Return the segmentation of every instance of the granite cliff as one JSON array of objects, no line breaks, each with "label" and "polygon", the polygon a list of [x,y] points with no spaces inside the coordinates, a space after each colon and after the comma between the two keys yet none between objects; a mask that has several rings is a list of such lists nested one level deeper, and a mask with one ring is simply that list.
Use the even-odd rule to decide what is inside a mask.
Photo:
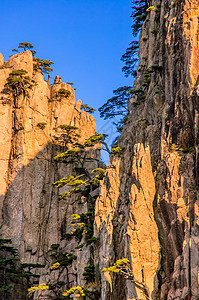
[{"label": "granite cliff", "polygon": [[[106,300],[159,299],[163,300],[170,299],[199,299],[198,281],[199,249],[199,204],[198,193],[199,179],[198,175],[199,109],[199,4],[197,0],[172,1],[166,0],[148,0],[148,12],[141,31],[139,46],[139,64],[132,99],[128,102],[129,113],[121,135],[117,143],[119,151],[113,155],[100,186],[100,190],[91,195],[96,199],[94,215],[94,237],[89,243],[85,241],[85,237],[64,239],[64,234],[72,231],[71,215],[86,214],[89,208],[84,196],[58,200],[59,190],[52,184],[61,178],[71,174],[74,168],[61,162],[55,163],[53,158],[63,150],[56,142],[56,127],[65,124],[78,127],[82,143],[95,133],[95,119],[89,114],[80,110],[80,100],[75,105],[74,90],[70,85],[64,84],[58,75],[53,85],[48,85],[40,71],[35,71],[31,52],[27,51],[13,56],[6,63],[0,55],[0,89],[1,93],[0,142],[1,232],[4,238],[11,238],[14,246],[18,249],[20,260],[27,263],[41,263],[47,267],[37,270],[41,276],[39,281],[51,285],[60,284],[55,291],[47,291],[39,297],[44,299],[60,299],[59,290],[68,289],[73,286],[80,286],[91,291],[90,298]],[[24,69],[36,84],[30,89],[28,97],[19,97],[17,102],[11,102],[5,87],[11,71]],[[48,270],[54,261],[48,255],[53,244],[56,251],[65,253],[73,253],[76,257],[65,271],[58,268],[52,272]],[[101,272],[112,265],[118,260],[123,258],[129,259],[134,279],[130,280],[112,272]],[[100,166],[99,159],[99,147],[94,147],[87,153],[92,159],[86,163],[86,168],[92,170]],[[70,91],[69,97],[55,100],[57,93],[61,88]],[[82,275],[86,266],[90,266],[92,277],[90,281]],[[147,294],[135,283],[139,282],[145,286]],[[20,295],[14,299],[26,299]],[[82,298],[77,292],[76,297]]]},{"label": "granite cliff", "polygon": [[96,234],[100,239],[100,245],[99,250],[96,254],[96,263],[100,268],[109,267],[118,259],[125,257],[130,260],[135,279],[146,284],[148,291],[148,298],[130,281],[111,274],[102,274],[101,282],[102,286],[102,299],[199,299],[198,280],[199,249],[198,244],[199,231],[198,208],[198,150],[199,134],[198,130],[199,81],[199,44],[198,40],[199,28],[199,1],[150,1],[147,16],[142,28],[139,45],[139,61],[138,74],[134,86],[134,96],[129,103],[129,110],[128,119],[117,145],[125,152],[119,154],[112,159],[101,187],[101,192],[96,204]]},{"label": "granite cliff", "polygon": [[[51,263],[48,254],[52,245],[58,245],[64,234],[72,231],[71,215],[77,213],[84,213],[88,209],[84,197],[75,202],[74,197],[69,200],[59,199],[58,194],[65,192],[64,187],[59,189],[52,183],[64,177],[75,174],[75,167],[61,162],[55,163],[54,157],[64,151],[64,147],[57,143],[57,135],[61,136],[56,128],[67,125],[78,128],[78,142],[82,143],[95,133],[96,126],[93,116],[86,112],[81,110],[81,103],[79,99],[75,105],[74,89],[68,84],[62,83],[60,77],[56,76],[53,85],[49,85],[44,79],[41,70],[36,70],[31,51],[26,51],[10,57],[9,62],[4,62],[1,54],[0,74],[1,108],[0,126],[1,130],[0,135],[1,144],[0,151],[1,230],[2,237],[12,240],[13,246],[18,250],[20,261],[24,263],[49,265],[48,267],[37,270],[37,274],[47,274]],[[22,93],[14,101],[8,90],[7,83],[10,72],[24,70],[34,84],[25,97]],[[99,146],[88,150],[88,156],[93,159],[85,167],[89,169],[96,169],[99,164]],[[83,259],[81,264],[77,265],[76,272],[88,265],[89,256],[87,253],[88,258]],[[22,294],[17,294],[15,289],[10,299],[24,299]],[[60,90],[68,91],[67,97],[56,97]],[[78,245],[70,242],[69,249],[65,245],[59,246],[68,251]],[[57,279],[54,271],[52,283]],[[47,281],[46,276],[43,280]]]}]

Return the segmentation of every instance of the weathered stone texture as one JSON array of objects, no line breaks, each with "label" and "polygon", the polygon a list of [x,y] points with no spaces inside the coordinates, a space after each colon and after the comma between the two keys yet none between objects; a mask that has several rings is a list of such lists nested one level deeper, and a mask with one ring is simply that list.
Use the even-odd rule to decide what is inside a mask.
[{"label": "weathered stone texture", "polygon": [[[72,230],[71,221],[71,214],[85,212],[87,208],[83,200],[76,204],[71,199],[58,201],[59,190],[52,184],[58,179],[71,175],[72,167],[61,163],[55,163],[53,157],[63,151],[62,147],[54,144],[55,127],[63,124],[76,126],[80,135],[79,142],[83,142],[95,133],[96,127],[94,117],[85,112],[81,112],[79,105],[80,100],[75,107],[74,89],[68,84],[62,83],[60,77],[56,77],[54,85],[50,86],[44,79],[41,71],[33,72],[33,60],[30,50],[13,56],[0,68],[0,91],[1,95],[0,106],[0,138],[1,142],[0,155],[1,226],[1,232],[5,238],[11,238],[14,246],[19,250],[21,262],[47,264],[46,255],[52,244],[60,243],[62,223],[67,219],[67,231]],[[29,92],[29,97],[18,97],[17,107],[14,107],[11,99],[6,91],[5,87],[10,71],[22,69],[27,71],[30,77],[37,83]],[[68,98],[56,99],[56,93],[61,87],[71,92]],[[99,150],[91,150],[89,155],[99,159]],[[82,268],[90,263],[85,259],[77,268]],[[64,245],[65,249],[74,248],[75,241],[68,246]],[[43,270],[42,274],[49,274],[49,269]],[[99,165],[95,161],[91,167],[95,168]],[[85,250],[85,255],[89,256],[89,251]],[[44,124],[43,128],[39,127],[40,122]],[[79,261],[83,260],[79,256]]]},{"label": "weathered stone texture", "polygon": [[[117,145],[126,150],[112,158],[101,186],[95,209],[95,235],[98,239],[93,253],[93,245],[84,245],[81,250],[75,250],[77,258],[70,267],[69,278],[74,284],[95,289],[96,283],[86,285],[82,274],[86,266],[94,259],[97,287],[101,289],[101,300],[149,299],[132,282],[112,273],[101,272],[103,268],[111,266],[117,259],[126,257],[130,260],[135,279],[145,284],[148,290],[150,299],[159,300],[174,299],[195,300],[199,299],[198,282],[199,248],[199,201],[198,197],[199,175],[198,149],[199,139],[199,38],[199,0],[186,1],[152,0],[149,4],[158,10],[148,12],[141,32],[140,43],[138,75],[133,88],[144,92],[145,97],[141,102],[135,94],[128,104],[129,108],[128,119]],[[27,51],[11,57],[6,64],[0,54],[0,89],[1,93],[0,106],[0,137],[1,145],[0,149],[1,229],[5,237],[12,238],[14,245],[19,248],[22,261],[36,263],[46,263],[46,254],[51,244],[60,243],[59,249],[69,253],[73,251],[77,243],[74,238],[69,241],[64,240],[60,241],[61,236],[72,231],[71,214],[80,212],[85,213],[88,208],[84,197],[58,201],[58,192],[53,182],[71,173],[73,167],[54,163],[53,158],[62,149],[54,144],[55,127],[64,124],[78,126],[81,142],[96,132],[94,118],[86,112],[81,112],[81,100],[75,101],[74,91],[69,84],[61,83],[61,78],[57,76],[52,88],[45,82],[40,71],[34,72],[31,52]],[[37,84],[30,92],[30,97],[25,99],[19,97],[18,106],[14,108],[4,88],[10,72],[17,69],[25,69]],[[50,273],[48,264],[42,272],[40,281],[53,284],[66,279],[66,270],[61,274],[58,270]],[[60,88],[70,90],[70,96],[61,100],[56,98],[57,92]],[[89,152],[90,157],[99,158],[99,151],[94,149]],[[91,170],[98,166],[97,162],[87,163],[87,168]],[[43,129],[36,125],[46,123]],[[47,292],[49,299],[52,295]]]},{"label": "weathered stone texture", "polygon": [[[119,147],[125,147],[125,152],[119,157],[113,158],[101,187],[101,194],[96,204],[96,232],[100,239],[100,247],[96,251],[96,262],[100,270],[111,265],[119,258],[126,257],[130,260],[135,278],[145,283],[152,299],[199,299],[198,280],[199,251],[198,242],[199,235],[198,220],[198,144],[199,140],[198,121],[199,89],[198,83],[199,73],[199,52],[198,31],[199,5],[198,1],[164,1],[150,1],[150,6],[157,8],[156,12],[150,10],[143,25],[140,40],[138,75],[134,85],[134,89],[141,89],[146,96],[145,100],[137,105],[138,99],[135,95],[129,102],[129,108],[128,121],[118,142]],[[112,274],[106,274],[106,282],[103,274],[101,279],[102,289],[102,299],[146,299],[134,285]],[[146,82],[147,75],[149,80]]]}]

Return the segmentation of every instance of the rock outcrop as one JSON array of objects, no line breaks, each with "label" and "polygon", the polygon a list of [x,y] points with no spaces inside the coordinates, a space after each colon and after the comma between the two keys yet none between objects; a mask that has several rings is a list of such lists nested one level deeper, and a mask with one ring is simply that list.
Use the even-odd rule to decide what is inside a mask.
[{"label": "rock outcrop", "polygon": [[[100,246],[95,255],[95,263],[101,270],[111,265],[118,259],[126,257],[130,260],[135,279],[145,284],[148,290],[150,299],[199,299],[198,280],[199,247],[198,243],[199,231],[198,166],[198,152],[199,132],[198,121],[199,89],[199,44],[198,40],[199,28],[199,1],[163,1],[150,1],[151,8],[148,13],[142,29],[140,38],[138,75],[134,85],[135,96],[130,100],[128,119],[117,145],[125,152],[113,157],[101,187],[101,194],[96,204],[96,235],[100,240]],[[148,299],[146,295],[130,281],[107,272],[101,276],[102,294],[102,299]]]},{"label": "rock outcrop", "polygon": [[[1,233],[4,238],[12,239],[13,244],[19,252],[19,256],[22,263],[49,264],[47,254],[52,244],[59,244],[62,235],[72,229],[71,222],[71,214],[87,211],[85,201],[81,200],[76,205],[72,199],[64,200],[58,199],[58,189],[53,183],[61,178],[74,174],[73,168],[63,163],[56,163],[53,158],[65,148],[56,143],[56,128],[63,124],[78,127],[79,143],[83,142],[95,133],[96,127],[94,117],[81,109],[81,103],[79,99],[75,105],[74,89],[68,84],[61,82],[61,78],[57,76],[52,87],[46,83],[40,70],[35,71],[33,57],[29,50],[10,57],[9,61],[4,63],[1,54],[0,81],[0,89],[1,95],[0,139],[1,143],[0,152],[0,174],[1,208]],[[35,81],[34,86],[28,92],[28,96],[21,95],[14,103],[10,96],[6,83],[10,73],[17,70],[25,70],[30,79]],[[97,148],[89,151],[89,156],[97,159],[89,165],[93,169],[98,166],[99,152]],[[57,93],[61,88],[68,91],[68,97],[57,98]],[[38,270],[43,274],[47,274],[48,270]],[[84,261],[80,268],[88,261]]]},{"label": "rock outcrop", "polygon": [[[78,127],[79,142],[83,142],[95,133],[95,120],[90,114],[81,111],[81,100],[75,101],[74,90],[70,85],[61,82],[61,78],[57,76],[52,87],[45,81],[40,69],[35,69],[31,51],[26,51],[13,56],[6,63],[0,54],[0,143],[0,191],[1,233],[4,238],[11,238],[14,245],[19,251],[21,262],[46,264],[44,268],[37,270],[41,276],[40,283],[44,282],[55,287],[45,293],[45,299],[59,299],[64,289],[68,289],[75,285],[89,290],[92,299],[111,300],[153,299],[158,300],[185,299],[199,300],[198,280],[199,268],[199,201],[198,197],[199,183],[199,165],[198,156],[199,134],[199,0],[177,0],[172,2],[168,0],[151,0],[141,33],[139,45],[139,65],[132,98],[128,104],[129,110],[122,134],[118,141],[118,151],[111,157],[111,161],[100,187],[100,194],[97,199],[97,189],[90,191],[88,197],[84,195],[58,199],[58,194],[66,191],[65,187],[61,187],[59,191],[53,183],[61,178],[71,175],[77,175],[77,171],[72,164],[56,163],[53,158],[65,149],[57,143],[57,128],[63,124]],[[11,71],[24,69],[30,79],[34,80],[33,87],[13,101],[10,97],[7,80]],[[93,216],[93,211],[88,211],[95,202],[95,222],[94,234],[89,241],[83,234],[75,239],[71,234],[73,227],[71,215],[82,213],[85,220],[89,220],[90,229],[93,235],[93,224],[87,215]],[[134,277],[129,280],[118,274],[102,270],[111,266],[118,260],[123,258],[129,259]],[[85,170],[92,170],[100,166],[99,159],[99,147],[89,149]],[[66,267],[49,271],[57,251],[72,260]],[[67,91],[67,97],[61,97],[59,93],[60,89]],[[22,300],[24,296],[16,295],[9,299]],[[86,275],[89,280],[84,276],[86,266],[88,271]]]}]

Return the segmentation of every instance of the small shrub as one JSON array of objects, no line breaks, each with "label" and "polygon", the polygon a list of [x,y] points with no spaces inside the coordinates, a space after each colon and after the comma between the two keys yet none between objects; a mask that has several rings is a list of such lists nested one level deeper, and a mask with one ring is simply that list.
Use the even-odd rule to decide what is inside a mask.
[{"label": "small shrub", "polygon": [[83,275],[87,282],[93,282],[95,278],[94,265],[92,264],[84,268],[84,270]]},{"label": "small shrub", "polygon": [[145,92],[141,89],[133,89],[132,88],[131,93],[137,95],[142,94]]},{"label": "small shrub", "polygon": [[76,250],[77,248],[77,250],[82,248],[85,244],[84,243],[80,244],[80,245],[75,247]]},{"label": "small shrub", "polygon": [[146,95],[141,95],[143,96],[139,96],[138,99],[138,104],[140,104],[140,103],[145,101],[146,97]]},{"label": "small shrub", "polygon": [[76,260],[77,258],[77,256],[76,256],[71,253],[68,253],[64,254],[62,253],[57,256],[57,260],[61,267],[64,266],[66,267],[67,266],[72,264],[73,260]]},{"label": "small shrub", "polygon": [[85,296],[85,293],[83,288],[79,286],[71,288],[70,289],[62,293],[64,294],[61,294],[65,297],[71,296],[70,295],[75,293],[78,292],[80,292],[78,293],[82,296]]},{"label": "small shrub", "polygon": [[99,133],[97,133],[95,134],[85,141],[84,145],[87,147],[91,147],[95,145],[96,143],[101,142],[104,140],[104,135]]},{"label": "small shrub", "polygon": [[124,152],[124,148],[118,147],[114,148],[112,148],[111,153],[111,155],[119,154],[123,154]]},{"label": "small shrub", "polygon": [[71,92],[70,91],[63,88],[62,88],[58,90],[57,95],[61,97],[68,98],[71,94]]},{"label": "small shrub", "polygon": [[91,238],[87,239],[86,243],[87,241],[87,244],[95,243],[98,239],[96,237],[92,236]]},{"label": "small shrub", "polygon": [[52,243],[51,248],[54,250],[58,249],[59,245],[60,244],[53,244]]},{"label": "small shrub", "polygon": [[159,9],[153,6],[151,6],[145,10],[148,12],[152,12],[150,11],[154,12],[157,12],[158,10]]},{"label": "small shrub", "polygon": [[39,287],[34,286],[28,289],[28,296],[31,297],[34,292],[38,290],[42,290],[41,291],[49,289],[49,285],[48,287],[45,283],[43,283],[38,286]]},{"label": "small shrub", "polygon": [[50,268],[52,270],[54,270],[60,267],[60,263],[58,262],[54,263]]},{"label": "small shrub", "polygon": [[47,124],[46,122],[41,122],[37,124],[37,128],[38,127],[42,130],[44,130]]},{"label": "small shrub", "polygon": [[184,148],[178,145],[174,144],[172,144],[170,148],[171,151],[180,151],[184,153],[189,153],[194,152],[195,149],[194,146],[188,147],[189,148]]}]

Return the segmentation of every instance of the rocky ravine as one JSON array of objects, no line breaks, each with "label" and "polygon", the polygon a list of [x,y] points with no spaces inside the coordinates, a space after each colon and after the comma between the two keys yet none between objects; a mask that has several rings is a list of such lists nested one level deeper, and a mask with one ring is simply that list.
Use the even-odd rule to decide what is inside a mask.
[{"label": "rocky ravine", "polygon": [[[101,300],[150,299],[194,299],[199,299],[198,283],[199,241],[198,156],[199,126],[198,121],[199,99],[199,4],[197,0],[187,1],[153,0],[148,4],[154,8],[149,11],[141,32],[140,42],[138,75],[134,85],[134,97],[130,100],[128,119],[117,145],[125,152],[113,156],[101,186],[95,209],[95,236],[98,240],[95,247],[85,246],[80,250],[76,250],[77,260],[71,267],[72,272],[76,274],[76,279],[70,278],[76,286],[86,286],[81,274],[88,263],[94,259],[96,280],[88,287],[101,290]],[[64,201],[57,201],[58,191],[52,183],[72,172],[65,164],[55,164],[52,158],[61,150],[54,143],[54,127],[65,124],[78,126],[83,141],[95,132],[94,118],[87,113],[80,111],[80,101],[75,104],[74,91],[70,86],[62,83],[57,76],[53,86],[48,86],[40,72],[33,72],[32,52],[28,51],[11,57],[7,63],[3,63],[3,59],[0,55],[0,89],[3,93],[1,99],[0,122],[1,160],[0,164],[1,204],[1,231],[5,237],[12,238],[14,245],[19,249],[21,261],[48,264],[46,254],[52,244],[59,243],[61,249],[71,252],[77,244],[74,240],[70,242],[60,241],[61,235],[72,230],[71,223],[71,213],[87,212],[86,202]],[[37,84],[30,92],[30,97],[25,100],[20,98],[17,107],[12,105],[3,90],[10,71],[24,68]],[[111,266],[117,259],[126,257],[130,260],[135,279],[145,284],[150,297],[145,296],[132,282],[118,275],[106,272],[101,272],[103,268]],[[50,274],[47,268],[42,271],[40,282],[54,283],[67,277],[56,270]],[[70,97],[61,101],[50,101],[61,87],[71,91]],[[99,158],[99,150],[89,154]],[[42,130],[38,125],[39,123],[47,123]],[[48,294],[46,299],[53,299],[53,295]],[[94,162],[90,170],[99,165]]]},{"label": "rocky ravine", "polygon": [[[100,246],[95,257],[96,263],[100,268],[109,267],[119,258],[128,257],[131,263],[135,279],[145,283],[152,299],[199,299],[198,281],[199,249],[199,227],[198,170],[199,164],[198,159],[199,125],[198,121],[199,105],[199,1],[178,1],[150,1],[149,6],[156,8],[149,11],[143,26],[140,39],[138,75],[134,85],[134,97],[130,100],[128,119],[118,143],[120,147],[125,149],[124,153],[113,158],[101,187],[101,193],[96,205],[96,234],[100,239]],[[102,274],[101,280],[102,290],[102,299],[146,299],[133,283],[111,274]]]}]

